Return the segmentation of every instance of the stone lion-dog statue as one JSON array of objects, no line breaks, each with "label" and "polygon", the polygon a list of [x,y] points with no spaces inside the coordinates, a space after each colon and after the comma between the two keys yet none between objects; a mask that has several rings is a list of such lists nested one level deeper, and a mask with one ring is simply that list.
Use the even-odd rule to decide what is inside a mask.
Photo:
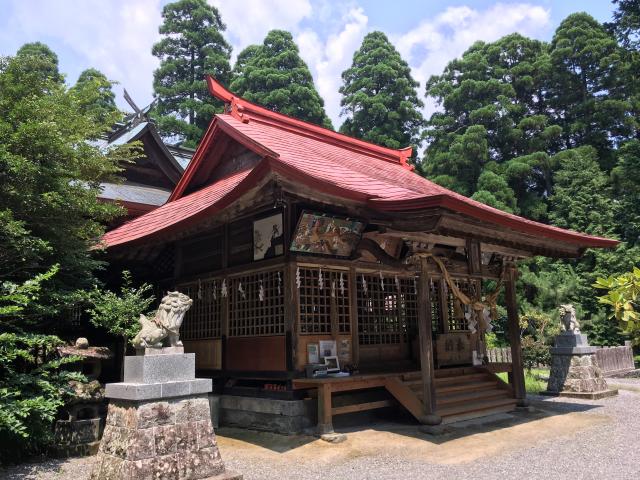
[{"label": "stone lion-dog statue", "polygon": [[561,304],[558,309],[559,313],[563,332],[578,334],[580,333],[580,324],[576,317],[576,312],[574,306],[571,304]]},{"label": "stone lion-dog statue", "polygon": [[140,331],[134,338],[132,344],[137,348],[148,348],[146,347],[159,348],[165,346],[165,340],[168,339],[168,346],[175,347],[183,345],[179,338],[179,330],[183,321],[184,316],[191,306],[194,301],[186,295],[176,291],[168,292],[163,298],[158,309],[153,316],[149,318],[143,314],[140,315],[139,322],[142,327]]}]

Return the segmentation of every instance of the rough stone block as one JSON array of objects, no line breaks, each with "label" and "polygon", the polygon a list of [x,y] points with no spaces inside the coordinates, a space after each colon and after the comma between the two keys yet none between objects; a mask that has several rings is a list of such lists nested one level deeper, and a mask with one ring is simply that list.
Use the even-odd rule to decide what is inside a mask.
[{"label": "rough stone block", "polygon": [[176,433],[174,425],[166,425],[154,428],[155,446],[155,451],[156,455],[162,456],[176,453]]},{"label": "rough stone block", "polygon": [[175,423],[175,413],[173,405],[167,401],[158,401],[154,402],[141,403],[137,410],[137,428],[147,428]]},{"label": "rough stone block", "polygon": [[190,422],[186,423],[180,423],[175,425],[177,443],[176,444],[177,452],[179,453],[197,450],[198,446],[198,439],[196,427],[197,422]]},{"label": "rough stone block", "polygon": [[195,429],[197,434],[197,443],[198,449],[210,448],[216,446],[214,431],[210,421],[206,420],[202,421],[194,422]]},{"label": "rough stone block", "polygon": [[173,405],[176,417],[176,423],[181,423],[194,422],[204,420],[208,420],[210,416],[208,400],[206,396],[199,396],[180,400],[175,402]]},{"label": "rough stone block", "polygon": [[127,460],[135,461],[155,457],[155,437],[153,428],[137,429],[131,435],[131,439],[127,451]]},{"label": "rough stone block", "polygon": [[124,383],[130,383],[151,384],[155,383],[191,380],[195,379],[195,354],[171,354],[167,355],[126,356],[125,360],[124,373]]},{"label": "rough stone block", "polygon": [[178,480],[178,471],[177,458],[175,454],[160,456],[156,456],[153,463],[154,475],[155,480]]},{"label": "rough stone block", "polygon": [[155,461],[153,457],[135,461],[125,461],[122,468],[122,476],[123,480],[155,480],[154,469],[154,465]]}]

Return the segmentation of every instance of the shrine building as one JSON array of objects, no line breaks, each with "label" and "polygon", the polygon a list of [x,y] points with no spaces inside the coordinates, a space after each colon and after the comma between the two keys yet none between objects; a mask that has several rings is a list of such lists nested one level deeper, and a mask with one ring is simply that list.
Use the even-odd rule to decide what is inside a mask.
[{"label": "shrine building", "polygon": [[[410,162],[411,148],[396,150],[371,144],[266,109],[234,95],[213,79],[207,78],[210,93],[226,104],[224,113],[215,115],[187,168],[166,203],[106,233],[103,240],[111,261],[143,274],[163,291],[179,290],[195,300],[180,329],[186,352],[195,352],[198,375],[212,377],[220,402],[222,423],[294,433],[316,424],[320,432],[331,432],[333,416],[386,407],[403,408],[422,424],[435,425],[510,410],[526,403],[516,297],[517,261],[529,257],[576,258],[588,248],[613,248],[618,242],[550,226],[497,210],[439,186],[415,173]],[[488,358],[485,337],[496,323],[498,301],[506,307],[511,354],[500,362]],[[495,373],[508,372],[509,382],[503,382]]]}]

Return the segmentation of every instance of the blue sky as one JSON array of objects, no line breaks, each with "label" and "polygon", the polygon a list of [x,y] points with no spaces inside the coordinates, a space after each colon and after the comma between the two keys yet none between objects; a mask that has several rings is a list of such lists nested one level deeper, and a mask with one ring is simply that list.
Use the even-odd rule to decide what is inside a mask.
[{"label": "blue sky", "polygon": [[[480,0],[422,1],[418,0],[207,0],[219,9],[227,26],[226,38],[234,46],[234,55],[249,44],[261,42],[268,30],[281,27],[292,32],[309,67],[335,127],[341,124],[338,93],[341,72],[350,65],[352,56],[367,32],[383,30],[410,64],[414,76],[421,84],[421,95],[429,75],[440,73],[448,61],[458,56],[476,40],[492,41],[514,31],[548,41],[561,20],[574,11],[586,11],[602,22],[610,20],[613,7],[608,0],[585,0],[579,3],[563,0],[498,1]],[[149,51],[157,39],[161,8],[168,0],[0,0],[0,55],[12,55],[22,43],[39,40],[46,43],[59,55],[61,71],[67,75],[67,82],[74,83],[81,70],[95,66],[120,85],[116,88],[119,104],[123,105],[121,92],[124,86],[141,106],[152,100],[152,74],[158,63]],[[427,104],[425,114],[433,110],[433,105]]]}]

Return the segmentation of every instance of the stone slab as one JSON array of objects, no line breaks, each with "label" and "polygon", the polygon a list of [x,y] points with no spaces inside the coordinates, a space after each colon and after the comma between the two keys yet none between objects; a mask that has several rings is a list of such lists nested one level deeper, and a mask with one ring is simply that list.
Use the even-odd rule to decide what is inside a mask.
[{"label": "stone slab", "polygon": [[192,380],[195,378],[195,354],[164,354],[160,355],[129,356],[125,357],[124,374],[124,383],[130,383],[151,384],[163,382],[170,382]]},{"label": "stone slab", "polygon": [[117,383],[107,384],[105,388],[105,397],[109,398],[136,401],[179,397],[193,395],[208,393],[212,390],[212,379],[194,379],[185,381],[156,383],[150,384],[121,382]]},{"label": "stone slab", "polygon": [[609,397],[618,395],[618,389],[609,389],[604,391],[596,392],[556,392],[544,391],[540,392],[541,395],[550,396],[571,398],[596,400]]},{"label": "stone slab", "polygon": [[588,340],[586,334],[577,334],[565,332],[555,337],[555,347],[585,347],[589,346]]},{"label": "stone slab", "polygon": [[155,355],[178,354],[184,354],[184,347],[180,346],[174,347],[165,347],[157,348],[153,347],[139,348],[136,349],[136,356],[149,355]]},{"label": "stone slab", "polygon": [[553,355],[592,355],[596,353],[598,347],[588,346],[579,346],[575,347],[551,347],[549,352]]}]

